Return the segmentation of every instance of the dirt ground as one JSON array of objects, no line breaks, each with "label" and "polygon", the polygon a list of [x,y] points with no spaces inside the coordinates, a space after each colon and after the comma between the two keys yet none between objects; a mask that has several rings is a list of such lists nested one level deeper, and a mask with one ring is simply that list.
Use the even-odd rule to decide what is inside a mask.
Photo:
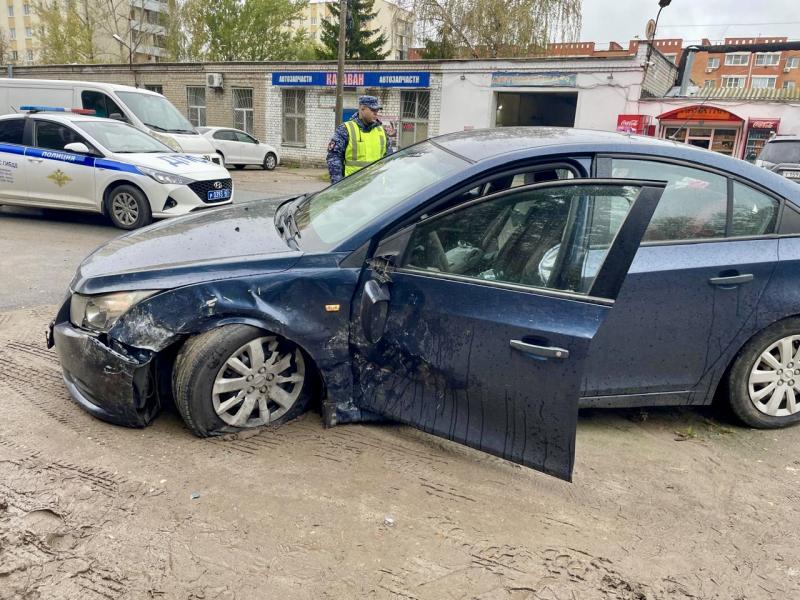
[{"label": "dirt ground", "polygon": [[[748,430],[719,419],[710,410],[586,411],[580,416],[574,481],[572,485],[402,426],[348,425],[326,430],[313,412],[283,427],[229,439],[195,439],[172,410],[162,414],[150,428],[139,430],[114,427],[90,417],[68,399],[54,351],[45,350],[43,331],[57,308],[51,304],[0,309],[0,599],[62,600],[173,599],[330,599],[363,598],[417,600],[469,599],[492,600],[800,599],[800,565],[796,558],[800,540],[800,427],[778,432]],[[0,216],[1,281],[7,281],[8,269],[20,270],[1,239],[20,224]],[[41,226],[40,243],[47,245],[61,223],[27,221],[21,227]],[[53,266],[61,279],[77,265],[59,255]],[[88,225],[90,241],[99,234],[95,223]],[[40,253],[42,261],[51,260],[47,246]]]}]

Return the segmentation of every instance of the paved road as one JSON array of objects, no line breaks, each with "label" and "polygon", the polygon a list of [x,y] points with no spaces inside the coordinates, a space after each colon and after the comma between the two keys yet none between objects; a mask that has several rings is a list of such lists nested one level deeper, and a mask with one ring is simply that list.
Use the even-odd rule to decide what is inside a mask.
[{"label": "paved road", "polygon": [[[59,303],[80,261],[98,245],[124,232],[113,227],[103,216],[85,213],[13,207],[0,207],[0,270],[3,286],[0,295],[0,310]],[[320,179],[321,170],[280,168],[272,172],[248,169],[233,172],[237,201],[248,201],[316,191],[327,184]]]}]

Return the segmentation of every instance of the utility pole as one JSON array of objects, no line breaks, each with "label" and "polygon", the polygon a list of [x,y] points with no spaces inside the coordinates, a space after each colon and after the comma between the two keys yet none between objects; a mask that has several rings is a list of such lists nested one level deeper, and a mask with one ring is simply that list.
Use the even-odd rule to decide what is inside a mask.
[{"label": "utility pole", "polygon": [[339,23],[340,29],[339,33],[337,77],[336,90],[335,127],[339,125],[343,120],[343,95],[344,69],[346,45],[347,4],[347,0],[340,0],[340,14]]}]

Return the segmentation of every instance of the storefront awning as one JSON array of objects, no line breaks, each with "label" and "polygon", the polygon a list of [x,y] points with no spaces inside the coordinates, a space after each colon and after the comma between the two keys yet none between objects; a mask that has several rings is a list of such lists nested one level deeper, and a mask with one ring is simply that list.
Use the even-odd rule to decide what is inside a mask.
[{"label": "storefront awning", "polygon": [[696,96],[702,98],[724,100],[759,101],[780,102],[800,102],[800,88],[760,88],[745,87],[741,88],[700,88]]},{"label": "storefront awning", "polygon": [[668,121],[672,120],[679,121],[725,122],[730,123],[742,123],[744,119],[727,110],[717,107],[706,105],[695,105],[691,106],[683,107],[658,115],[659,121]]}]

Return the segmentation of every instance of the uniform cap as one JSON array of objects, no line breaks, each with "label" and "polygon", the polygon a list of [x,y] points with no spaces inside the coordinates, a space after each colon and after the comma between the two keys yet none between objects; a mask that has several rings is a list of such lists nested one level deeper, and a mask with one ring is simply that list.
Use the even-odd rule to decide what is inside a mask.
[{"label": "uniform cap", "polygon": [[364,95],[359,97],[358,101],[359,105],[363,105],[373,110],[380,110],[382,107],[380,102],[377,97],[369,95]]}]

